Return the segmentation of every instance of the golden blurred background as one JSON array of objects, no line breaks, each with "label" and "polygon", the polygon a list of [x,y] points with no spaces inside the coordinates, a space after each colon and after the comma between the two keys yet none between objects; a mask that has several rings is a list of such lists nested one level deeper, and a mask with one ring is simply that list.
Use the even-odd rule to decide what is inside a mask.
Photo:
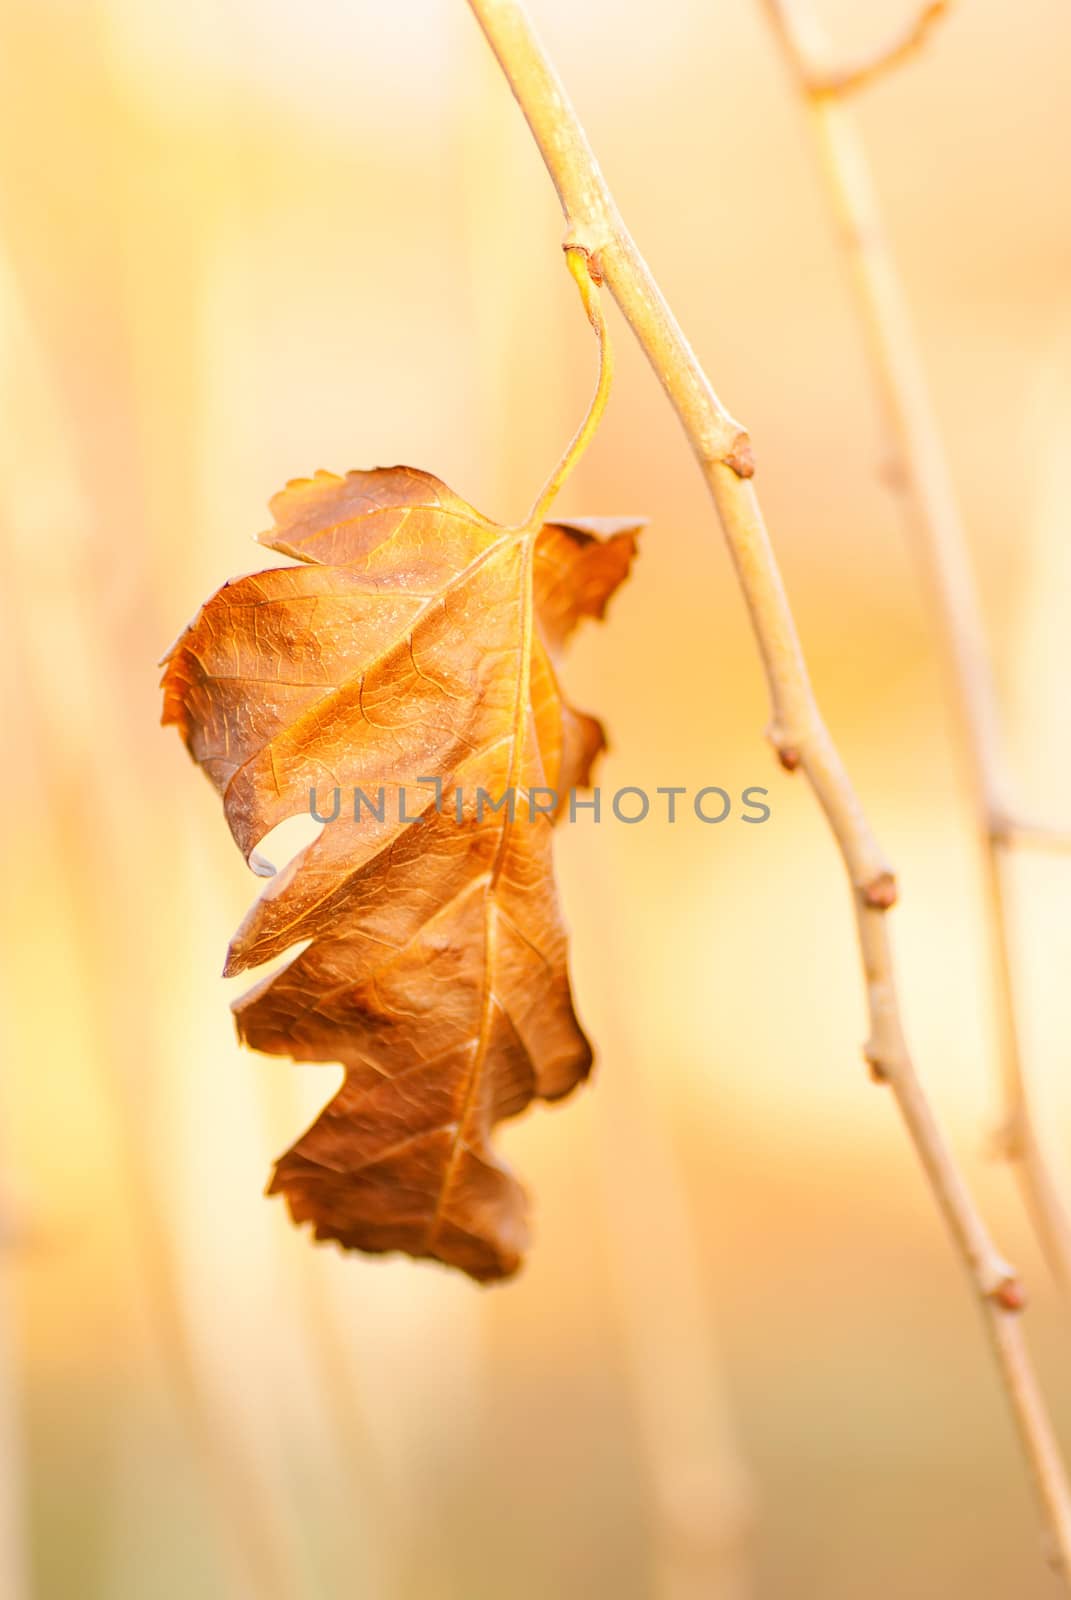
[{"label": "golden blurred background", "polygon": [[[618,378],[604,427],[563,497],[563,511],[649,516],[635,578],[573,656],[571,688],[611,729],[602,785],[767,786],[773,815],[764,827],[591,823],[563,829],[558,850],[580,1012],[600,1054],[594,1087],[505,1131],[504,1146],[534,1194],[537,1242],[518,1280],[486,1292],[430,1266],[317,1251],[261,1193],[272,1161],[332,1092],[339,1070],[253,1056],[235,1044],[221,959],[256,885],[229,839],[216,797],[159,720],[156,660],[222,579],[271,562],[253,543],[269,496],[291,476],[403,461],[432,470],[488,514],[510,521],[526,509],[587,401],[595,353],[560,256],[561,214],[524,124],[462,0],[186,0],[6,0],[0,68],[0,451],[3,967],[0,976],[0,1593],[11,1600],[368,1597],[398,1600],[1040,1597],[1050,1592],[1025,1476],[971,1297],[887,1096],[869,1082],[858,1051],[865,1031],[848,894],[810,793],[777,769],[764,740],[765,694],[746,619],[698,471],[656,382],[617,315]],[[1000,1241],[1031,1285],[1029,1334],[1066,1440],[1071,1441],[1068,1325],[992,1141],[997,1112],[977,869],[929,619],[884,466],[887,450],[853,305],[796,99],[759,3],[530,0],[631,227],[725,402],[752,430],[766,509],[823,707],[902,881],[893,930],[920,1068]],[[978,565],[1016,773],[1034,812],[1068,814],[1070,217],[1066,201],[1071,14],[1063,0],[964,0],[917,59],[858,101]],[[1071,1135],[1066,915],[1071,863],[1032,858],[1017,873],[1016,952],[1030,1058],[1058,1147]],[[905,0],[830,1],[823,14],[846,51],[903,18]]]}]

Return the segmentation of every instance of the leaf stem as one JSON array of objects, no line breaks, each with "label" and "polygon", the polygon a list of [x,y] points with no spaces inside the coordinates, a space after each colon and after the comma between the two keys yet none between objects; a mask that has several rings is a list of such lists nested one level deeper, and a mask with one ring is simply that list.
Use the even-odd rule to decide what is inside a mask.
[{"label": "leaf stem", "polygon": [[519,0],[468,0],[529,124],[563,206],[572,239],[596,253],[605,281],[626,316],[676,410],[706,479],[734,562],[764,665],[772,708],[771,737],[784,766],[806,774],[837,841],[852,889],[871,1025],[866,1054],[875,1077],[888,1084],[978,1298],[1053,1545],[1053,1555],[1066,1576],[1071,1570],[1071,1497],[1049,1417],[1033,1374],[1017,1313],[1025,1302],[1019,1279],[995,1249],[915,1072],[901,1021],[886,914],[896,898],[896,885],[816,704],[788,600],[751,479],[754,467],[747,436],[721,405],[621,219],[574,109]]},{"label": "leaf stem", "polygon": [[538,531],[558,493],[584,453],[600,422],[609,397],[614,367],[612,344],[599,301],[598,286],[602,279],[597,262],[587,247],[567,237],[564,246],[567,264],[576,283],[589,320],[599,340],[599,363],[596,387],[586,415],[530,510],[524,525],[529,531]]}]

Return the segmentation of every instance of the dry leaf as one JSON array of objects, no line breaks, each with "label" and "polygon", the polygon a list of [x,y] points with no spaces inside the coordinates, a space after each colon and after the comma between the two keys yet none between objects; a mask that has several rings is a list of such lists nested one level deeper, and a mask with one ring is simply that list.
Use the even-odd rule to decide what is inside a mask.
[{"label": "dry leaf", "polygon": [[[489,522],[427,473],[397,468],[295,481],[272,503],[276,526],[261,542],[304,563],[229,582],[209,601],[166,658],[164,721],[177,725],[192,755],[220,791],[232,834],[255,870],[268,871],[254,847],[276,823],[308,809],[313,787],[323,816],[340,790],[339,816],[270,885],[243,922],[229,950],[228,975],[271,960],[301,941],[308,947],[235,1004],[240,1036],[255,1048],[301,1060],[342,1062],[345,1082],[315,1123],[277,1164],[270,1190],[286,1194],[293,1218],[348,1247],[434,1257],[485,1281],[514,1272],[527,1243],[525,1193],[491,1147],[493,1127],[537,1099],[558,1100],[587,1075],[592,1053],[574,1015],[566,967],[566,942],[552,877],[550,816],[528,808],[571,790],[585,784],[604,739],[599,723],[567,705],[556,678],[561,651],[581,617],[599,617],[634,556],[636,524],[555,523],[514,531]],[[497,801],[513,789],[516,813],[479,803],[479,790]],[[367,797],[354,817],[353,789]]]}]

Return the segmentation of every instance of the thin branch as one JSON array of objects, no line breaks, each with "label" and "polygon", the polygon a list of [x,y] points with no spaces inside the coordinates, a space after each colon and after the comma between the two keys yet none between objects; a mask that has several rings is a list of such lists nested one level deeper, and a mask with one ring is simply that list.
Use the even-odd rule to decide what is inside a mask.
[{"label": "thin branch", "polygon": [[875,375],[887,411],[898,456],[896,480],[903,485],[917,551],[935,615],[950,698],[956,710],[980,848],[993,997],[1003,1089],[1001,1146],[1016,1164],[1028,1204],[1054,1274],[1065,1290],[1071,1293],[1071,1221],[1040,1126],[1019,1039],[1010,946],[1007,857],[1018,844],[1067,849],[1071,842],[1065,833],[1019,820],[1009,789],[985,627],[965,531],[916,344],[906,301],[887,241],[864,150],[849,110],[811,88],[829,49],[805,0],[767,0],[776,29],[809,105],[823,177],[843,233]]},{"label": "thin branch", "polygon": [[1071,1499],[1051,1425],[1031,1367],[1017,1315],[1024,1301],[1020,1283],[989,1238],[913,1068],[901,1020],[885,913],[895,900],[895,883],[816,705],[788,601],[750,477],[754,467],[747,435],[722,407],[622,221],[574,110],[519,0],[468,0],[513,90],[553,180],[567,220],[567,244],[584,248],[630,323],[682,422],[714,500],[745,598],[766,673],[772,709],[771,737],[784,765],[804,771],[835,835],[851,883],[872,1029],[865,1053],[877,1078],[889,1084],[938,1203],[973,1282],[1008,1394],[1057,1560],[1065,1574],[1071,1572]]},{"label": "thin branch", "polygon": [[1058,854],[1071,853],[1071,830],[1047,822],[1016,817],[1006,818],[995,816],[992,820],[992,832],[995,840],[1006,848],[1020,848]]},{"label": "thin branch", "polygon": [[933,27],[950,9],[951,0],[928,0],[914,19],[877,50],[842,66],[821,68],[814,64],[809,65],[806,80],[807,92],[816,95],[838,96],[851,93],[867,85],[921,50],[927,41]]},{"label": "thin branch", "polygon": [[[626,941],[613,905],[617,889],[611,864],[593,838],[591,848],[575,852],[561,884],[567,911],[598,906],[599,959],[584,961],[584,940],[574,944],[574,978],[585,996],[585,1015],[612,1070],[603,1074],[595,1101],[595,1157],[617,1336],[621,1348],[623,1401],[633,1421],[637,1454],[646,1485],[650,1543],[646,1591],[652,1600],[751,1600],[756,1500],[754,1482],[743,1457],[720,1357],[715,1307],[711,1305],[690,1202],[661,1104],[636,1052],[636,1017],[629,1012],[629,995],[617,980]],[[536,251],[519,256],[504,245],[526,204],[511,182],[509,165],[487,151],[502,152],[504,119],[514,114],[496,74],[486,73],[470,86],[464,102],[466,140],[466,240],[479,297],[475,338],[479,384],[489,394],[500,394],[507,377],[525,365],[524,323],[516,314],[523,276],[541,273]],[[529,467],[509,458],[516,442],[501,433],[501,406],[484,406],[484,457],[493,464],[491,503],[507,505]],[[590,317],[602,322],[600,298],[580,250],[566,255]]]}]

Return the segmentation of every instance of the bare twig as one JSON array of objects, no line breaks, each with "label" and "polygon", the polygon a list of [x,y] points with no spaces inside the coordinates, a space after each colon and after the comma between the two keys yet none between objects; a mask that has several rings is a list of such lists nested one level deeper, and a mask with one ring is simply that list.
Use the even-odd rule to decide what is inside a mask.
[{"label": "bare twig", "polygon": [[785,767],[804,770],[834,832],[852,887],[872,1027],[865,1052],[876,1078],[888,1083],[979,1298],[1060,1568],[1071,1574],[1071,1499],[1052,1428],[1031,1367],[1017,1315],[1024,1297],[1014,1270],[997,1254],[915,1074],[902,1027],[885,913],[895,900],[895,883],[818,710],[778,568],[750,478],[755,468],[746,434],[722,407],[621,219],[575,112],[519,0],[468,0],[516,96],[557,190],[567,221],[567,244],[587,250],[594,277],[603,279],[631,325],[682,422],[714,500],[748,607],[767,677],[772,709],[771,738]]},{"label": "bare twig", "polygon": [[1007,857],[1017,845],[1071,849],[1071,835],[1021,819],[1011,803],[983,616],[970,559],[968,543],[918,354],[906,302],[886,238],[865,155],[849,110],[813,88],[822,77],[829,50],[806,0],[766,0],[776,28],[808,102],[823,175],[841,228],[862,314],[874,372],[888,414],[918,554],[935,613],[950,696],[957,711],[980,847],[993,994],[1003,1086],[1001,1147],[1017,1167],[1024,1192],[1052,1268],[1063,1288],[1071,1293],[1071,1221],[1040,1126],[1019,1040],[1010,950]]},{"label": "bare twig", "polygon": [[[645,1590],[652,1600],[747,1600],[753,1595],[755,1492],[743,1455],[719,1357],[716,1307],[707,1302],[704,1265],[680,1163],[671,1144],[664,1109],[636,1051],[636,1017],[630,1013],[629,994],[616,979],[625,951],[613,907],[615,880],[604,853],[593,845],[572,854],[562,884],[567,909],[599,906],[597,960],[590,941],[574,938],[572,965],[604,1067],[595,1101],[595,1156],[617,1337],[621,1344],[623,1400],[634,1422],[637,1454],[649,1493],[650,1568]],[[469,85],[463,104],[467,130],[465,238],[479,292],[478,382],[495,396],[526,360],[525,325],[516,316],[519,274],[538,277],[542,269],[538,252],[502,254],[526,203],[513,184],[504,119],[514,114],[494,74]],[[515,442],[501,432],[502,407],[483,406],[483,457],[491,473],[492,503],[509,505],[528,469],[510,458]],[[567,260],[573,269],[580,265],[575,251]]]},{"label": "bare twig", "polygon": [[1018,847],[1059,854],[1071,853],[1071,830],[1047,822],[1019,817],[1002,819],[998,814],[992,818],[991,829],[996,842],[1008,848]]},{"label": "bare twig", "polygon": [[810,94],[835,96],[850,93],[868,84],[919,51],[926,42],[933,27],[950,9],[950,0],[927,0],[913,20],[875,51],[840,66],[823,66],[816,62],[808,63],[806,87]]}]

